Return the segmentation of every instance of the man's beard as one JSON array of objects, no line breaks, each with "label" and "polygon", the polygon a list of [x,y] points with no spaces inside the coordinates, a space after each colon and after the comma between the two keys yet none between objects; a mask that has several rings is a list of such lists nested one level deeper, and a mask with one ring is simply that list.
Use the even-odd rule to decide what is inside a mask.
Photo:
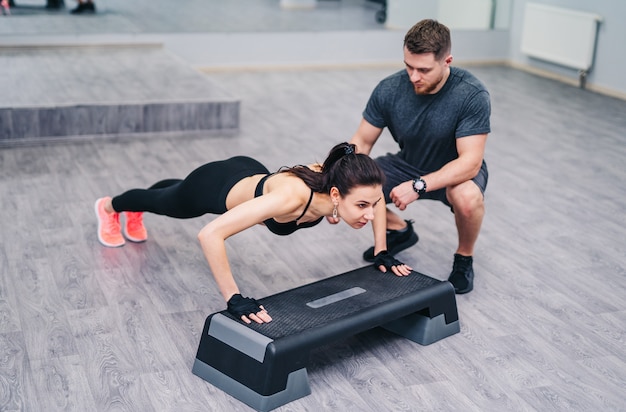
[{"label": "man's beard", "polygon": [[414,84],[413,83],[415,93],[418,95],[427,95],[432,93],[439,85],[443,79],[443,74],[436,82],[418,87]]}]

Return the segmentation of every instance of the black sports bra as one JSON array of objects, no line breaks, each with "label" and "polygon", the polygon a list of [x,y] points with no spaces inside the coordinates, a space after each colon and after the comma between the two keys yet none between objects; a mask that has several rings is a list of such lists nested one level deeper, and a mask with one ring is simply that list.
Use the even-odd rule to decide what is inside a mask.
[{"label": "black sports bra", "polygon": [[[279,235],[289,235],[299,229],[312,227],[318,224],[322,221],[323,217],[321,217],[315,221],[311,222],[305,222],[297,225],[297,220],[303,217],[312,201],[314,192],[311,189],[311,194],[308,202],[300,216],[291,222],[281,223],[277,222],[272,218],[264,221],[265,226],[273,233]],[[255,197],[262,196],[264,184],[267,178],[274,174],[268,174],[261,179],[257,185],[255,191]]]}]

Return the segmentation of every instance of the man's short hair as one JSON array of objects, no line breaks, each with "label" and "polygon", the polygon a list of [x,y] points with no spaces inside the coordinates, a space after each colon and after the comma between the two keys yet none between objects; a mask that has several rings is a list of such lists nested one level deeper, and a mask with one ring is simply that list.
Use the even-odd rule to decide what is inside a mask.
[{"label": "man's short hair", "polygon": [[415,54],[434,53],[435,60],[441,60],[447,57],[451,51],[451,40],[449,28],[435,20],[431,19],[424,19],[415,24],[406,34],[404,40],[404,45],[410,53]]}]

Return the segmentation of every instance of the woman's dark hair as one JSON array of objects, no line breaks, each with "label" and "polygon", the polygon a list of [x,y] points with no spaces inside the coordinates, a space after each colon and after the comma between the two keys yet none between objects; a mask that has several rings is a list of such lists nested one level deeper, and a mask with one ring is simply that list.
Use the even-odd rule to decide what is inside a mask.
[{"label": "woman's dark hair", "polygon": [[367,186],[382,185],[384,182],[384,173],[372,158],[367,155],[356,153],[356,145],[343,142],[332,148],[322,166],[321,173],[312,170],[306,166],[295,166],[291,168],[283,169],[280,172],[290,172],[303,180],[314,192],[325,193],[330,193],[331,187],[337,187],[341,195],[345,197],[355,186]]},{"label": "woman's dark hair", "polygon": [[404,40],[404,45],[410,53],[415,54],[433,53],[436,60],[440,61],[448,56],[451,51],[451,38],[449,28],[435,20],[429,19],[424,19],[415,24],[406,34]]}]

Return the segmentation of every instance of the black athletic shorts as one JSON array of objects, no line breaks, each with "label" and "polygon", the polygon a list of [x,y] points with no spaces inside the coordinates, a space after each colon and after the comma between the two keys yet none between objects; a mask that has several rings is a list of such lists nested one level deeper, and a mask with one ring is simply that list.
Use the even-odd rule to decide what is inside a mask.
[{"label": "black athletic shorts", "polygon": [[[385,173],[386,180],[383,188],[386,204],[392,203],[389,196],[392,189],[396,186],[402,183],[420,176],[427,174],[427,173],[416,168],[406,162],[396,154],[389,153],[375,159],[377,163]],[[486,189],[488,180],[488,170],[485,162],[483,161],[480,171],[472,180],[479,188],[484,195]],[[451,207],[446,195],[446,188],[424,193],[419,199],[427,199],[438,200]]]}]

